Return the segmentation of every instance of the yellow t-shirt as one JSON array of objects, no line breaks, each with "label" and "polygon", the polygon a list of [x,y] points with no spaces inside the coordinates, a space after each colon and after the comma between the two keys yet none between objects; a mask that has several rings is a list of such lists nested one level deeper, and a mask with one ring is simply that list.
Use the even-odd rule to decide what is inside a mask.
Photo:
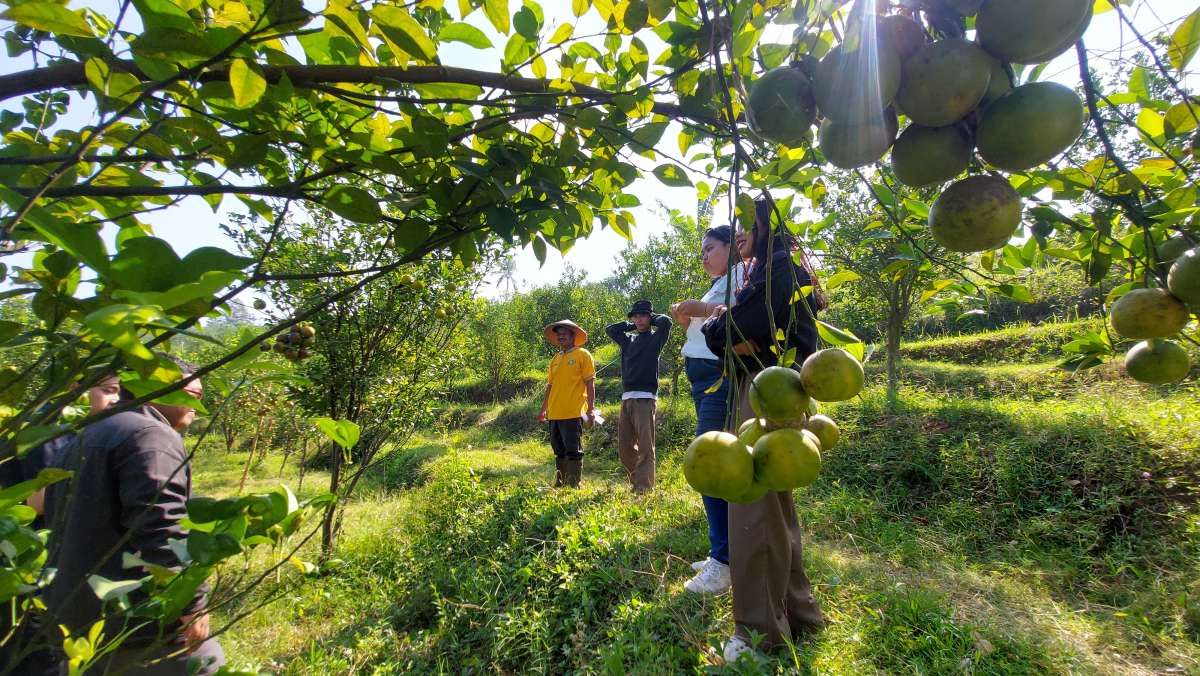
[{"label": "yellow t-shirt", "polygon": [[547,418],[551,420],[563,420],[583,417],[587,409],[586,382],[595,379],[595,369],[593,357],[586,349],[576,348],[568,352],[557,354],[550,363],[547,380],[550,386],[549,398],[547,408]]}]

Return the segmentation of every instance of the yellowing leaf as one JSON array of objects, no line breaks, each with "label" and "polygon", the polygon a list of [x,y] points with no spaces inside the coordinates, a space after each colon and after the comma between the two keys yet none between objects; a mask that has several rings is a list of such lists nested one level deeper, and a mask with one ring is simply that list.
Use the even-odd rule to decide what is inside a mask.
[{"label": "yellowing leaf", "polygon": [[570,38],[573,34],[574,26],[569,23],[563,23],[553,33],[549,40],[550,44],[561,44]]},{"label": "yellowing leaf", "polygon": [[72,11],[60,4],[53,2],[27,2],[12,7],[0,15],[1,17],[32,28],[56,34],[80,37],[94,37],[94,32],[81,13]]},{"label": "yellowing leaf", "polygon": [[231,63],[229,71],[229,78],[235,104],[240,108],[247,108],[255,104],[266,91],[266,81],[256,68],[242,59],[236,59]]},{"label": "yellowing leaf", "polygon": [[1178,71],[1182,71],[1194,56],[1200,45],[1200,8],[1190,14],[1180,25],[1172,35],[1168,48],[1168,57],[1171,63]]},{"label": "yellowing leaf", "polygon": [[501,33],[507,35],[511,28],[511,20],[508,7],[508,0],[484,0],[484,10],[485,14],[496,30]]}]

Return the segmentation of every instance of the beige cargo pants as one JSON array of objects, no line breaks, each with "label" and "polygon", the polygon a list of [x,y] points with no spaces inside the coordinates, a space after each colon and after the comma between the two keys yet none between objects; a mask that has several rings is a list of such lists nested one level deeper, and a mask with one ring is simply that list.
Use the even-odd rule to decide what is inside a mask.
[{"label": "beige cargo pants", "polygon": [[[750,643],[751,631],[763,638],[757,649],[768,651],[783,645],[787,639],[798,640],[806,633],[818,630],[825,624],[803,566],[801,532],[791,492],[770,492],[757,502],[746,504],[729,503],[729,546],[733,596],[733,613],[737,635]],[[748,379],[739,390],[740,402],[739,421],[754,416],[748,404]]]},{"label": "beige cargo pants", "polygon": [[627,473],[634,493],[644,493],[649,491],[655,486],[655,422],[656,400],[647,398],[623,400],[620,410],[618,428],[618,449],[620,459]]}]

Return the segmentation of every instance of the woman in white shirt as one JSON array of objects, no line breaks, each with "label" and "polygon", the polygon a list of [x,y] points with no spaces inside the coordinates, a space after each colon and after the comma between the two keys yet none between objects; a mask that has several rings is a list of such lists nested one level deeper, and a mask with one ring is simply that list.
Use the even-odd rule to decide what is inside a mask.
[{"label": "woman in white shirt", "polygon": [[[742,281],[744,269],[740,262],[730,263],[731,228],[727,225],[708,229],[702,240],[701,260],[706,272],[713,280],[708,292],[699,300],[686,300],[671,305],[671,311],[679,325],[686,327],[686,339],[682,351],[697,415],[697,435],[710,431],[725,429],[729,409],[730,385],[722,380],[722,363],[707,346],[700,327],[718,306],[731,306]],[[702,496],[709,527],[710,552],[707,559],[692,565],[697,574],[685,583],[686,591],[702,594],[724,594],[730,587],[728,540],[728,504],[724,499]],[[717,381],[723,381],[715,391],[707,392]]]}]

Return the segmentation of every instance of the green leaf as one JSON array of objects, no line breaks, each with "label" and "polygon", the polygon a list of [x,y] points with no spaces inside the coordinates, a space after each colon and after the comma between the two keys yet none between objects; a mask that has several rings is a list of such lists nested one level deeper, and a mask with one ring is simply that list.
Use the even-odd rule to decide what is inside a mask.
[{"label": "green leaf", "polygon": [[[108,271],[109,263],[105,246],[97,230],[91,226],[79,225],[53,215],[44,209],[36,205],[27,211],[24,221],[46,239],[85,263],[94,270],[103,275]],[[24,198],[0,185],[0,198],[14,208],[25,202]]]},{"label": "green leaf", "polygon": [[247,108],[253,106],[266,91],[266,80],[259,72],[257,66],[248,63],[242,59],[237,59],[232,62],[229,71],[229,79],[235,104],[238,108]]},{"label": "green leaf", "polygon": [[[51,468],[45,468],[40,471],[36,477],[0,490],[0,509],[22,503],[32,494],[44,487],[70,477],[73,473],[65,469]],[[5,462],[15,461],[11,459]]]},{"label": "green leaf", "polygon": [[113,581],[98,575],[89,575],[87,581],[92,590],[101,601],[107,601],[121,598],[141,588],[142,584],[141,580],[125,580]]},{"label": "green leaf", "polygon": [[348,452],[358,441],[360,434],[360,429],[358,425],[348,420],[336,420],[326,417],[315,417],[310,419],[318,428],[325,435]]},{"label": "green leaf", "polygon": [[83,324],[102,339],[138,361],[145,362],[154,362],[154,355],[141,342],[137,328],[146,322],[163,319],[161,310],[153,306],[143,306],[124,304],[114,304],[102,308],[84,317]]},{"label": "green leaf", "polygon": [[1200,47],[1200,9],[1196,9],[1188,16],[1175,31],[1168,46],[1168,57],[1172,66],[1181,71],[1185,68]]},{"label": "green leaf", "polygon": [[366,190],[348,185],[340,184],[332,187],[325,193],[322,199],[322,204],[338,215],[350,221],[361,223],[378,223],[382,218],[382,212],[376,200]]},{"label": "green leaf", "polygon": [[674,164],[664,164],[657,167],[653,170],[654,175],[665,185],[673,187],[691,187],[693,184],[684,171]]},{"label": "green leaf", "polygon": [[375,5],[371,10],[371,15],[385,36],[411,57],[430,62],[436,61],[437,49],[423,27],[407,12],[397,7],[385,5]]},{"label": "green leaf", "polygon": [[822,321],[818,320],[817,325],[819,336],[824,342],[844,349],[860,361],[864,360],[865,352],[865,344],[856,336],[850,332]]},{"label": "green leaf", "polygon": [[87,22],[81,12],[68,10],[64,5],[53,2],[27,2],[11,7],[0,16],[4,18],[35,29],[61,35],[90,38],[95,36],[93,29]]},{"label": "green leaf", "polygon": [[444,27],[439,34],[439,39],[444,42],[461,42],[478,49],[487,49],[493,46],[491,40],[479,29],[467,23],[455,22]]},{"label": "green leaf", "polygon": [[484,0],[483,6],[485,14],[495,29],[502,34],[508,34],[511,27],[508,5],[508,0]]},{"label": "green leaf", "polygon": [[1017,284],[1001,284],[994,288],[1001,294],[1007,297],[1020,302],[1033,302],[1033,297],[1030,291],[1026,286]]},{"label": "green leaf", "polygon": [[826,289],[833,290],[846,283],[853,282],[862,278],[859,274],[851,270],[840,270],[825,280],[824,285]]}]

